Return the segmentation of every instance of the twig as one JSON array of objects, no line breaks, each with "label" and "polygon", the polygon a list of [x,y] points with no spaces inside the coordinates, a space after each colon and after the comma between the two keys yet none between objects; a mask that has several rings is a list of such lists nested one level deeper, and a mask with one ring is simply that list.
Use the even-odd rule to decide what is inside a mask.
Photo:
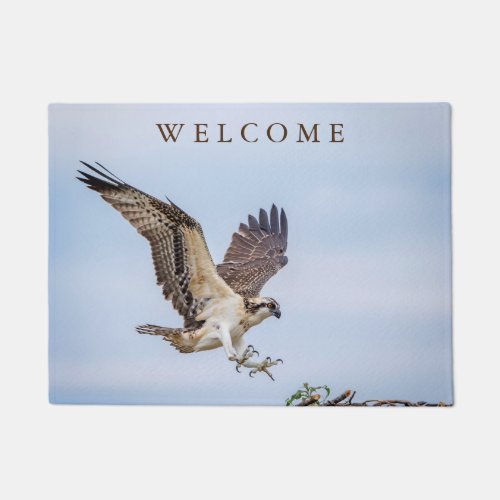
[{"label": "twig", "polygon": [[341,402],[343,401],[350,396],[351,392],[350,390],[346,390],[345,392],[333,399],[329,400],[324,403],[323,402],[323,406],[333,406],[337,405]]},{"label": "twig", "polygon": [[294,406],[308,406],[316,404],[320,400],[321,396],[318,394],[314,394],[309,397],[304,399],[301,401],[296,405]]},{"label": "twig", "polygon": [[352,406],[357,406],[380,407],[421,407],[425,406],[430,407],[446,407],[451,405],[443,402],[435,403],[429,403],[421,401],[415,403],[410,401],[404,400],[368,400],[361,403],[351,403]]}]

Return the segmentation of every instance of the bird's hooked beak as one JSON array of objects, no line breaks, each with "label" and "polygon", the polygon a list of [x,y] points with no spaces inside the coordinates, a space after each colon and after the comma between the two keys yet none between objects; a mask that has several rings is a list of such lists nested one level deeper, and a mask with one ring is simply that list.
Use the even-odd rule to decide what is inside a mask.
[{"label": "bird's hooked beak", "polygon": [[281,316],[281,311],[279,310],[275,310],[277,311],[273,311],[273,315],[277,318],[279,319]]}]

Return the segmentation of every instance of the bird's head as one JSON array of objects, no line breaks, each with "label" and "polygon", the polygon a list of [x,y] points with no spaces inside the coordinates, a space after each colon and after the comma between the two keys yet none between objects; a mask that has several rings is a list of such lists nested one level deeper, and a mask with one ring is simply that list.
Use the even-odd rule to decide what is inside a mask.
[{"label": "bird's head", "polygon": [[277,301],[272,298],[266,297],[256,297],[254,298],[245,299],[245,307],[250,314],[259,322],[271,316],[275,316],[276,318],[280,318],[281,316],[280,306]]}]

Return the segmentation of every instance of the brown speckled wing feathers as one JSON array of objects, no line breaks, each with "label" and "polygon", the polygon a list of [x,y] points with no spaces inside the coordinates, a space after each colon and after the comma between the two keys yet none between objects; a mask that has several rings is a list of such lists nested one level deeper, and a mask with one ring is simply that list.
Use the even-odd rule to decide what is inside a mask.
[{"label": "brown speckled wing feathers", "polygon": [[185,319],[185,327],[194,326],[194,318],[202,309],[207,299],[226,296],[233,292],[218,275],[205,242],[202,230],[198,222],[174,204],[161,201],[125,183],[99,164],[99,169],[82,162],[88,168],[100,177],[95,176],[83,171],[79,171],[82,176],[78,179],[98,193],[127,219],[150,244],[158,284],[162,286],[165,298],[172,301],[173,306]]},{"label": "brown speckled wing feathers", "polygon": [[235,292],[245,297],[253,297],[258,296],[265,283],[283,267],[287,264],[288,258],[284,255],[287,247],[288,229],[287,217],[283,209],[279,215],[277,207],[273,204],[269,217],[265,210],[260,209],[258,221],[252,214],[248,218],[248,224],[240,224],[239,231],[233,234],[230,245],[225,254],[223,263],[217,266],[218,273]]}]

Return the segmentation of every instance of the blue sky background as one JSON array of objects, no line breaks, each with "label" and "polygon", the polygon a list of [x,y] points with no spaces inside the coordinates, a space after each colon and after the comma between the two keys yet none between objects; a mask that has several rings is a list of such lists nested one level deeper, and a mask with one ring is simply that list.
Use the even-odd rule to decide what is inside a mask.
[{"label": "blue sky background", "polygon": [[[336,394],[349,388],[357,391],[357,400],[389,398],[452,402],[450,190],[450,110],[447,104],[281,105],[52,105],[49,112],[50,146],[50,400],[57,403],[280,404],[304,382],[329,385]],[[214,260],[219,263],[238,224],[261,207],[269,209],[273,202],[286,209],[289,221],[288,265],[264,287],[263,294],[276,298],[282,307],[282,319],[270,318],[245,336],[264,356],[281,357],[286,363],[274,368],[275,383],[261,373],[251,380],[246,371],[239,375],[220,349],[185,356],[158,338],[136,334],[134,326],[145,323],[180,327],[181,319],[163,298],[156,283],[148,244],[116,211],[74,179],[80,160],[100,162],[129,183],[159,198],[167,196],[201,223]],[[176,144],[164,143],[154,123],[208,123],[208,144],[193,144],[193,129],[186,125]],[[321,144],[296,144],[297,122],[325,124],[320,130]],[[281,122],[289,127],[289,139],[278,145],[264,140],[266,124]],[[251,145],[239,140],[239,127],[246,122],[260,123],[259,142]],[[344,123],[344,144],[327,143],[328,123]],[[226,123],[232,144],[216,144],[216,123]]]}]

